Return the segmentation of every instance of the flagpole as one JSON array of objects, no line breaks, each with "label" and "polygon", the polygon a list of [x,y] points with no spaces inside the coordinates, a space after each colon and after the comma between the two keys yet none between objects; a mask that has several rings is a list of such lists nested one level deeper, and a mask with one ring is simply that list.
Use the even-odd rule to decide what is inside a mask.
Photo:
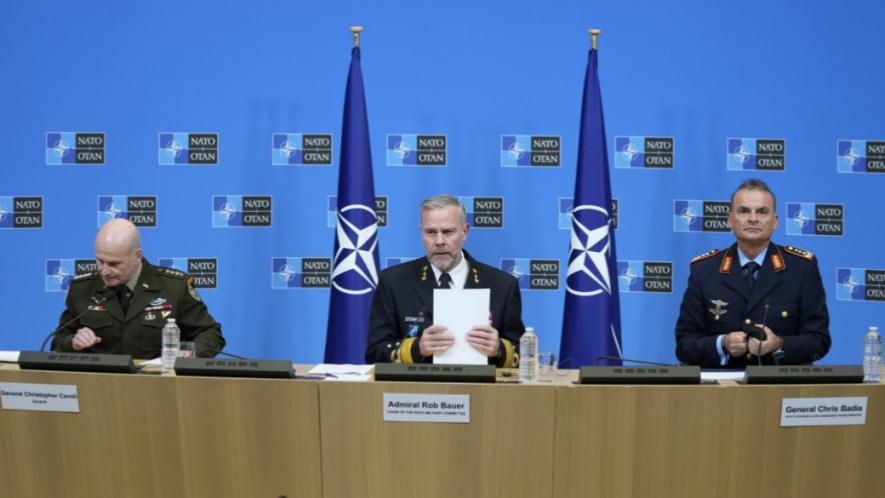
[{"label": "flagpole", "polygon": [[588,33],[590,34],[591,40],[591,47],[594,51],[595,50],[597,49],[598,41],[598,37],[601,33],[601,29],[590,28],[592,29],[588,29]]},{"label": "flagpole", "polygon": [[358,48],[360,41],[360,33],[364,30],[363,26],[357,25],[353,25],[349,29],[353,34],[353,44],[354,48]]}]

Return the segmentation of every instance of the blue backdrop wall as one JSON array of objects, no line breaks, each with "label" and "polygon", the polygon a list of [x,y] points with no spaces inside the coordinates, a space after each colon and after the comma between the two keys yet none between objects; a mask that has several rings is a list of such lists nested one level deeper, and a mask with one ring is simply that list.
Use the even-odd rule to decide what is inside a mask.
[{"label": "blue backdrop wall", "polygon": [[[12,2],[0,17],[0,271],[2,282],[0,349],[34,349],[57,323],[70,275],[88,267],[98,223],[121,212],[152,226],[141,229],[147,258],[197,273],[203,298],[223,326],[229,351],[248,356],[289,358],[300,363],[322,361],[330,289],[321,286],[327,276],[313,258],[331,257],[334,233],[328,222],[336,187],[344,87],[351,49],[350,24],[363,24],[362,56],[378,207],[387,225],[379,230],[381,263],[421,255],[416,206],[428,195],[447,191],[473,202],[475,222],[502,226],[471,229],[466,246],[477,258],[524,275],[524,322],[537,328],[543,350],[559,351],[568,233],[563,211],[573,193],[581,94],[588,47],[587,27],[601,27],[600,70],[618,222],[617,236],[625,355],[674,362],[674,324],[692,256],[731,243],[713,202],[726,200],[740,180],[760,176],[776,190],[781,221],[774,239],[818,254],[832,319],[833,347],[825,363],[859,363],[862,335],[869,324],[883,324],[882,210],[885,100],[883,59],[885,4],[875,1],[822,1],[799,4],[763,1],[509,2],[183,2]],[[223,205],[256,204],[251,196],[270,197],[270,226],[222,227],[231,223]],[[443,165],[404,165],[402,142],[415,151],[420,134],[445,137]],[[557,260],[560,269],[549,272],[530,260]],[[405,158],[439,159],[438,149]],[[268,221],[260,208],[251,222]]]}]

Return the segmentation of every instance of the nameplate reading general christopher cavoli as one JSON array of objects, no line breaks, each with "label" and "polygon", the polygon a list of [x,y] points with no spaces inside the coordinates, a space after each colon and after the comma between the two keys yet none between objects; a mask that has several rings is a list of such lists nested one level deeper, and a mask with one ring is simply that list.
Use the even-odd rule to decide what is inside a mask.
[{"label": "nameplate reading general christopher cavoli", "polygon": [[3,410],[23,410],[80,413],[77,385],[18,383],[0,383],[0,402]]},{"label": "nameplate reading general christopher cavoli", "polygon": [[867,412],[867,396],[861,397],[796,398],[784,398],[782,401],[780,427],[809,426],[854,425],[865,425]]},{"label": "nameplate reading general christopher cavoli", "polygon": [[383,419],[387,422],[415,422],[448,423],[470,423],[470,395],[419,394],[383,393]]}]

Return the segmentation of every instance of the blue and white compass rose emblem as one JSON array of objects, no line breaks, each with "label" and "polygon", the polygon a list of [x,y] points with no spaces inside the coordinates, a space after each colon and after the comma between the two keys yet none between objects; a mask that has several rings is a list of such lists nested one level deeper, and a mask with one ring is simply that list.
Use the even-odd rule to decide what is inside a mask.
[{"label": "blue and white compass rose emblem", "polygon": [[374,210],[367,206],[359,204],[352,204],[339,209],[337,216],[335,252],[332,274],[332,286],[339,291],[353,295],[365,294],[374,290],[378,282],[378,273],[375,261],[375,254],[377,246],[377,216]]}]

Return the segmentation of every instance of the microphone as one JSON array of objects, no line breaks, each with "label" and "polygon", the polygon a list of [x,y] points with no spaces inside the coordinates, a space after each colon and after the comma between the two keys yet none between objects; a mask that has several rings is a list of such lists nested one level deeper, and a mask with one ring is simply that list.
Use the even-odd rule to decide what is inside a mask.
[{"label": "microphone", "polygon": [[[763,340],[767,339],[767,334],[763,331],[766,325],[768,310],[769,312],[770,303],[769,299],[765,299],[765,307],[762,322],[762,332]],[[761,352],[762,344],[760,341],[759,346],[757,353],[757,363],[760,367],[762,365],[761,358]]]},{"label": "microphone", "polygon": [[745,320],[742,330],[749,337],[756,338],[760,343],[759,347],[757,350],[757,364],[761,367],[761,343],[767,339],[767,335],[764,329],[767,321],[767,316],[770,306],[770,300],[766,299],[761,327],[756,325],[752,324],[750,319]]},{"label": "microphone", "polygon": [[248,358],[231,353],[226,352],[222,351],[219,351],[212,354],[218,355],[222,355],[242,360],[249,360],[249,358]]},{"label": "microphone", "polygon": [[659,366],[675,366],[673,365],[664,363],[641,360],[633,359],[617,356],[611,356],[604,355],[596,357],[593,364],[595,366],[599,365],[599,360],[618,361],[623,362],[625,361],[633,363],[648,365]]},{"label": "microphone", "polygon": [[419,329],[415,336],[415,337],[419,337],[423,334],[423,330],[426,329],[432,319],[432,311],[430,307],[426,305],[422,305],[419,310],[416,322],[416,327]]},{"label": "microphone", "polygon": [[45,338],[41,345],[40,352],[44,352],[48,341],[55,336],[56,333],[78,320],[87,313],[94,310],[97,307],[111,299],[116,295],[116,288],[108,288],[96,296],[92,296],[93,303],[82,312],[77,315],[72,319],[66,322],[55,329]]},{"label": "microphone", "polygon": [[428,320],[432,319],[432,311],[429,306],[423,305],[419,310],[417,322],[419,323],[423,323]]}]

